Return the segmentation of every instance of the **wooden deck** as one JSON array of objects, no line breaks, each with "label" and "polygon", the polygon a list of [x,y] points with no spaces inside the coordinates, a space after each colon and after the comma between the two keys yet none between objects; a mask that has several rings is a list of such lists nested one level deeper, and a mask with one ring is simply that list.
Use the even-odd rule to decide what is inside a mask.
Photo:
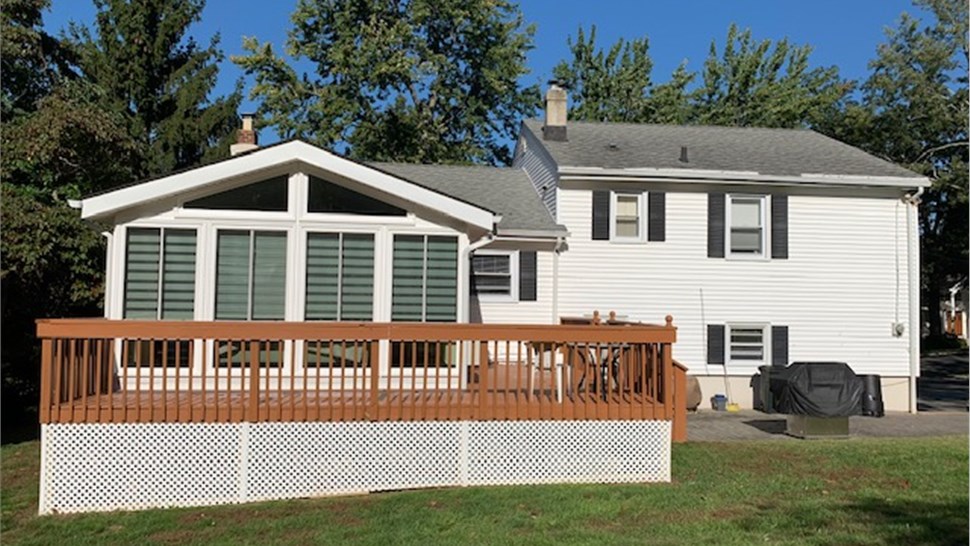
[{"label": "wooden deck", "polygon": [[534,325],[229,322],[120,321],[70,319],[38,322],[42,351],[40,422],[45,423],[195,423],[333,421],[538,420],[673,420],[675,439],[686,429],[683,395],[686,382],[684,370],[674,364],[671,353],[676,330],[670,325]]}]

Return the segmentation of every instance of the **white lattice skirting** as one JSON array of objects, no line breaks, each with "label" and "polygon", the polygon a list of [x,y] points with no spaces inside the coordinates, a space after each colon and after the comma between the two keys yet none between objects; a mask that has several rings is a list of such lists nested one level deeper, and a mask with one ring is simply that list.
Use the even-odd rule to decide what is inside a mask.
[{"label": "white lattice skirting", "polygon": [[248,423],[228,424],[55,424],[42,426],[40,514],[184,506],[196,506],[425,487],[509,484],[647,482],[670,481],[670,421],[557,421],[467,422]]}]

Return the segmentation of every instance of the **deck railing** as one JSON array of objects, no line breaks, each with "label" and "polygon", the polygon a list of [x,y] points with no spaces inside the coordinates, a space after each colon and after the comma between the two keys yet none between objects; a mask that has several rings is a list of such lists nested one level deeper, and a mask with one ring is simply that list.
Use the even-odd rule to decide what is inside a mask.
[{"label": "deck railing", "polygon": [[669,317],[665,325],[514,325],[398,323],[112,321],[101,319],[39,320],[37,332],[42,344],[40,419],[42,423],[223,422],[390,420],[530,420],[651,419],[674,420],[674,439],[680,439],[677,405],[683,405],[683,370],[674,365],[671,352],[677,333]]}]

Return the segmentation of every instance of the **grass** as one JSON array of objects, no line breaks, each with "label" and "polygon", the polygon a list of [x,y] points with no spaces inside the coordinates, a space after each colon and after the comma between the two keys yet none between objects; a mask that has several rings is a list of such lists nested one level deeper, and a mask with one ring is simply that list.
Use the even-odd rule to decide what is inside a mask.
[{"label": "grass", "polygon": [[674,483],[654,485],[577,485],[452,489],[397,492],[355,497],[285,501],[247,505],[118,513],[36,517],[39,444],[32,442],[2,447],[2,544],[72,545],[241,544],[547,544],[968,544],[968,445],[966,437],[907,439],[862,439],[804,442],[698,443],[673,446]]}]

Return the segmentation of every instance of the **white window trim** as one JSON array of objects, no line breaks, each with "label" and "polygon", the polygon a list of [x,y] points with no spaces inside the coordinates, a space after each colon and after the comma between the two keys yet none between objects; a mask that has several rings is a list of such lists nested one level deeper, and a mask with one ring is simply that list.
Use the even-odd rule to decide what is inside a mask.
[{"label": "white window trim", "polygon": [[[609,224],[610,236],[610,241],[618,243],[641,243],[646,241],[647,237],[647,230],[645,214],[646,209],[645,204],[646,192],[622,191],[611,191],[610,214]],[[634,237],[621,237],[616,235],[616,224],[618,196],[637,196],[638,226],[638,235]]]},{"label": "white window trim", "polygon": [[[746,261],[770,261],[770,227],[769,222],[770,216],[769,212],[770,200],[766,194],[733,193],[726,196],[725,210],[725,255],[727,259]],[[732,202],[733,198],[745,198],[749,199],[756,198],[761,200],[761,224],[762,228],[761,243],[762,252],[760,254],[738,253],[733,252],[731,246],[732,218]]]},{"label": "white window trim", "polygon": [[[767,323],[742,323],[727,323],[725,329],[725,360],[729,365],[740,366],[758,366],[770,364],[772,351],[770,333],[770,325]],[[763,356],[762,360],[736,360],[731,358],[731,331],[735,329],[760,329],[762,333]]]},{"label": "white window trim", "polygon": [[[510,294],[485,294],[479,293],[474,295],[480,302],[499,303],[519,302],[519,252],[508,250],[476,250],[473,255],[476,256],[484,256],[488,255],[509,257],[510,277]],[[474,274],[472,263],[469,263],[469,291],[471,288],[471,278]]]}]

